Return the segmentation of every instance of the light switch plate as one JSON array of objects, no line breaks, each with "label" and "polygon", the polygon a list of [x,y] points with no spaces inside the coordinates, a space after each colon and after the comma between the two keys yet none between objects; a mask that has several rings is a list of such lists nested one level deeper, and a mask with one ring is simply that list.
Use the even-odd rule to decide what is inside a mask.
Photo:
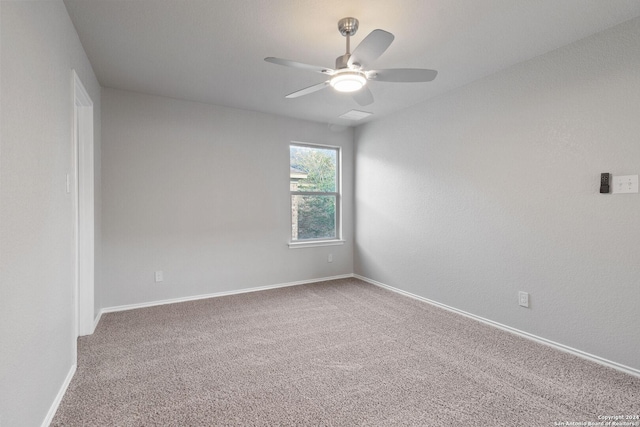
[{"label": "light switch plate", "polygon": [[613,176],[612,183],[612,194],[631,193],[638,193],[638,175],[629,175],[625,176]]}]

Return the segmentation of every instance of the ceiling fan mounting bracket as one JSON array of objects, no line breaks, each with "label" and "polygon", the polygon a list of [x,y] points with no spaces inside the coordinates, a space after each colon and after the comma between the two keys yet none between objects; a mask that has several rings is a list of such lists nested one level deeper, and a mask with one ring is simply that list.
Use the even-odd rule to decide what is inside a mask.
[{"label": "ceiling fan mounting bracket", "polygon": [[355,35],[358,29],[359,21],[355,18],[351,17],[347,17],[341,19],[338,23],[338,28],[340,32],[343,36],[351,36]]},{"label": "ceiling fan mounting bracket", "polygon": [[351,54],[347,53],[336,58],[335,65],[335,69],[338,70],[348,68],[350,68],[348,64],[349,58],[350,60]]}]

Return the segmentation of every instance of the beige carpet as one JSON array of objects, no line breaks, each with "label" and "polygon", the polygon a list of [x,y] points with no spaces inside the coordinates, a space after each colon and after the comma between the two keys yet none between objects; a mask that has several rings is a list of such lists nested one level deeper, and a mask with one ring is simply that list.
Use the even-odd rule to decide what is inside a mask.
[{"label": "beige carpet", "polygon": [[601,366],[409,298],[376,287],[355,279],[341,280],[148,308],[104,315],[94,335],[80,339],[78,369],[54,419],[53,426],[140,426],[297,425],[356,426],[360,425],[473,426],[551,426],[574,422],[594,423],[604,416],[640,414],[640,379]]}]

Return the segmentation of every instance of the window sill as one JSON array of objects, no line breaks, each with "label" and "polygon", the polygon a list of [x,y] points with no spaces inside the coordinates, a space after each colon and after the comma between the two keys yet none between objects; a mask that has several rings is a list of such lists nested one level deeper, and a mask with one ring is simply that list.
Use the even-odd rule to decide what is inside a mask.
[{"label": "window sill", "polygon": [[346,240],[336,239],[334,240],[323,240],[309,241],[291,242],[290,241],[288,245],[290,249],[308,248],[313,247],[332,246],[343,245]]}]

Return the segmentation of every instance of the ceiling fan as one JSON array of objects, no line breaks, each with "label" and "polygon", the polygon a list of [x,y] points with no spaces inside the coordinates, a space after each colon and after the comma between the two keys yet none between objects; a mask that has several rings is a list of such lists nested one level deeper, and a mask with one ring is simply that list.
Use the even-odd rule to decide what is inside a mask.
[{"label": "ceiling fan", "polygon": [[357,103],[363,106],[373,103],[373,95],[366,85],[367,81],[396,82],[428,82],[435,79],[438,71],[426,69],[401,68],[374,70],[367,70],[368,66],[383,54],[390,45],[394,39],[394,35],[386,31],[379,29],[374,30],[350,53],[350,37],[356,34],[360,22],[355,18],[348,17],[341,19],[338,23],[338,28],[341,34],[346,37],[346,53],[336,59],[335,69],[301,63],[284,59],[272,57],[264,58],[267,62],[299,69],[316,72],[330,76],[328,80],[291,93],[285,98],[295,98],[321,90],[329,86],[340,92],[351,92],[354,99]]}]

